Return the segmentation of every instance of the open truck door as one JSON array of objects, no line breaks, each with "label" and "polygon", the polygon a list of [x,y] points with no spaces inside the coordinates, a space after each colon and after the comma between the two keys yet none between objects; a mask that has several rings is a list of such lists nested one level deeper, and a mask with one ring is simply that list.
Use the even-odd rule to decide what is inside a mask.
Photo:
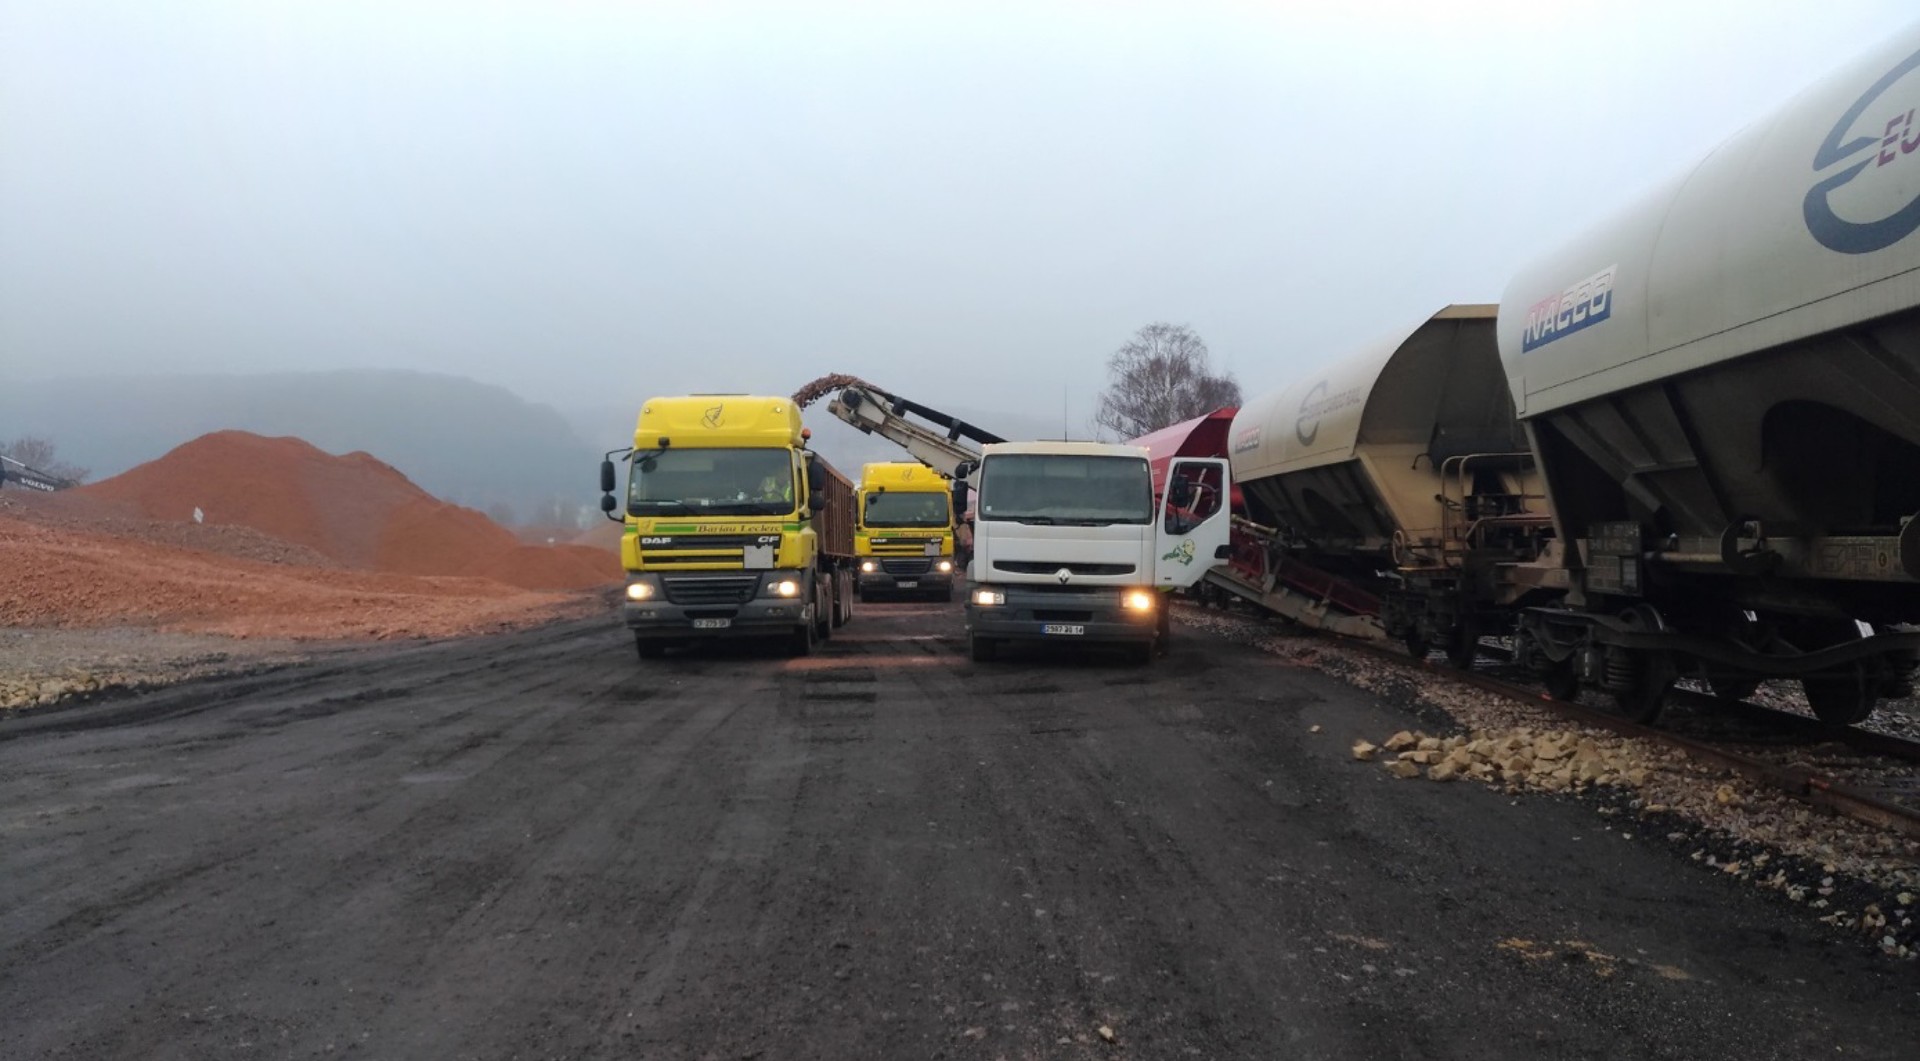
[{"label": "open truck door", "polygon": [[1195,584],[1208,570],[1228,557],[1231,526],[1229,461],[1217,458],[1178,458],[1171,463],[1159,507],[1154,553],[1154,585],[1178,590]]}]

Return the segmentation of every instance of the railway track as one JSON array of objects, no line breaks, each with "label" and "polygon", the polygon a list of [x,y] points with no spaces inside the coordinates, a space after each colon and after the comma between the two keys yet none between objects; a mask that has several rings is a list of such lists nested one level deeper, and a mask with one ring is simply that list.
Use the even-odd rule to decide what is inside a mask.
[{"label": "railway track", "polygon": [[1698,760],[1713,763],[1824,810],[1920,840],[1920,742],[1850,727],[1830,727],[1808,717],[1746,701],[1729,701],[1686,689],[1673,690],[1659,726],[1636,723],[1600,708],[1549,697],[1536,685],[1482,670],[1466,671],[1411,658],[1392,647],[1340,638],[1342,642],[1378,658],[1445,677],[1566,717],[1581,724],[1678,748]]},{"label": "railway track", "polygon": [[1683,688],[1674,690],[1659,727],[1637,723],[1603,709],[1548,697],[1536,683],[1524,682],[1488,657],[1485,647],[1475,669],[1465,670],[1409,657],[1399,648],[1298,626],[1292,632],[1313,634],[1391,665],[1464,684],[1596,728],[1681,749],[1696,760],[1711,763],[1831,813],[1920,840],[1920,742],[1874,731],[1826,726],[1812,718],[1746,701],[1728,701]]}]

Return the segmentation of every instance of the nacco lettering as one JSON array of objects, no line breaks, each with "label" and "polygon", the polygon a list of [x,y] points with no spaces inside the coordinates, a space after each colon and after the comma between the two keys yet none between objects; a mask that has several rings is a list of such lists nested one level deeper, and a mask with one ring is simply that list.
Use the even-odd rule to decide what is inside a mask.
[{"label": "nacco lettering", "polygon": [[1522,339],[1522,352],[1528,352],[1610,318],[1617,266],[1610,266],[1558,293],[1533,304],[1527,312]]},{"label": "nacco lettering", "polygon": [[[1840,118],[1816,151],[1812,166],[1817,175],[1844,163],[1851,163],[1816,182],[1803,200],[1803,214],[1808,231],[1822,245],[1839,253],[1864,254],[1890,247],[1920,228],[1920,195],[1910,190],[1920,185],[1909,173],[1894,178],[1876,179],[1883,168],[1899,163],[1911,166],[1906,160],[1920,149],[1920,132],[1914,119],[1920,102],[1920,78],[1906,84],[1891,99],[1885,97],[1920,65],[1920,52],[1913,53],[1873,84]],[[1908,200],[1876,220],[1855,221],[1842,218],[1833,206],[1833,195],[1871,170],[1873,174],[1853,189],[1885,195],[1890,188],[1896,199],[1904,193]],[[1864,123],[1866,133],[1844,140],[1872,111],[1873,116]]]}]

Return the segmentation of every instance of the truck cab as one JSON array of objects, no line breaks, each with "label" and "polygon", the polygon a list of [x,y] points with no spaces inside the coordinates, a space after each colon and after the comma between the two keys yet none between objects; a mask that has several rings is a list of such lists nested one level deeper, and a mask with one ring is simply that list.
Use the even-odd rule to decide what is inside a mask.
[{"label": "truck cab", "polygon": [[[1225,459],[1185,458],[1172,462],[1163,499],[1156,502],[1147,450],[1138,446],[1067,442],[998,443],[984,447],[978,467],[964,469],[977,488],[973,557],[968,572],[967,626],[971,655],[977,662],[993,659],[1002,644],[1013,642],[1117,643],[1147,661],[1164,645],[1169,630],[1166,593],[1191,585],[1227,553],[1231,518],[1226,499],[1232,485]],[[972,485],[962,484],[956,491],[961,508]]]},{"label": "truck cab", "polygon": [[955,583],[955,535],[949,480],[920,463],[894,462],[865,464],[858,487],[858,521],[855,532],[857,594],[865,601],[884,596],[918,596],[951,601]]},{"label": "truck cab", "polygon": [[601,464],[602,508],[625,522],[620,552],[628,576],[622,615],[641,657],[659,656],[669,646],[722,638],[753,637],[782,639],[794,654],[805,654],[851,616],[851,490],[846,480],[805,448],[808,434],[792,401],[776,397],[700,395],[651,399],[640,410],[632,449],[623,455],[628,467],[622,498],[615,498],[616,474],[611,458]]}]

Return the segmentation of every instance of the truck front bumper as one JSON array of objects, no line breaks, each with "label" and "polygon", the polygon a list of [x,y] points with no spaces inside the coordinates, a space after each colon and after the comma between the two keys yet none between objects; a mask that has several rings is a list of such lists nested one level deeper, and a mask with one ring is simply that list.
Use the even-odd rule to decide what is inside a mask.
[{"label": "truck front bumper", "polygon": [[949,592],[955,583],[953,571],[943,572],[934,570],[921,574],[897,574],[881,569],[870,572],[858,569],[856,577],[861,594],[893,592],[943,594]]},{"label": "truck front bumper", "polygon": [[[1166,602],[1153,590],[1153,609],[1128,609],[1123,602],[1128,591],[1112,586],[1084,592],[1054,592],[1001,584],[971,586],[966,607],[966,623],[969,634],[996,640],[1011,640],[1075,642],[1150,642],[1157,636],[1159,612]],[[977,593],[1000,594],[1002,604],[978,604]]]},{"label": "truck front bumper", "polygon": [[[767,596],[757,586],[751,598],[727,600],[715,592],[698,593],[687,588],[699,579],[668,576],[664,583],[659,577],[637,576],[630,583],[648,582],[655,594],[644,600],[627,599],[622,607],[623,624],[643,640],[682,641],[773,636],[791,633],[808,620],[804,588],[793,597]],[[792,580],[805,587],[801,572],[785,571],[764,573],[765,581]]]},{"label": "truck front bumper", "polygon": [[906,556],[862,556],[855,567],[857,586],[862,594],[911,593],[947,595],[955,583],[956,566],[951,556],[910,557]]}]

